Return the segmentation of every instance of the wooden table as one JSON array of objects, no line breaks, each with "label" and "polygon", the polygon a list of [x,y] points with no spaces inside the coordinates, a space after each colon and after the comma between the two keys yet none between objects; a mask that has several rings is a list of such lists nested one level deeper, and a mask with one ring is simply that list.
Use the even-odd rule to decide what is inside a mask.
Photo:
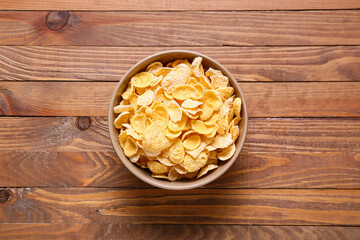
[{"label": "wooden table", "polygon": [[[0,4],[0,191],[0,239],[257,239],[360,239],[360,1],[320,0],[235,1],[179,1],[157,0],[142,1],[110,0],[17,1],[3,0]],[[216,181],[202,188],[184,191],[171,191],[153,188],[137,179],[121,164],[110,143],[107,126],[107,109],[111,95],[119,79],[132,65],[148,55],[167,49],[186,49],[198,51],[216,59],[231,71],[237,79],[245,95],[250,118],[247,140],[239,158],[227,173]]]}]

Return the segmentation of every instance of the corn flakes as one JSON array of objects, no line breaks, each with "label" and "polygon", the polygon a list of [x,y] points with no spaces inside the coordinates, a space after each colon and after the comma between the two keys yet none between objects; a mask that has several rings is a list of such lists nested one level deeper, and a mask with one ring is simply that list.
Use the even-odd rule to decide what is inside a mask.
[{"label": "corn flakes", "polygon": [[119,131],[119,144],[130,161],[143,168],[149,169],[154,178],[176,181],[186,178],[199,178],[218,167],[218,160],[225,161],[232,158],[236,150],[235,143],[240,134],[239,124],[241,120],[241,98],[234,96],[234,88],[230,86],[228,77],[218,70],[210,68],[205,69],[201,57],[196,57],[191,63],[186,59],[180,59],[167,63],[165,68],[161,62],[154,62],[148,65],[145,71],[136,74],[132,76],[125,91],[121,95],[120,104],[114,107],[114,113],[118,115],[114,121],[114,125]]}]

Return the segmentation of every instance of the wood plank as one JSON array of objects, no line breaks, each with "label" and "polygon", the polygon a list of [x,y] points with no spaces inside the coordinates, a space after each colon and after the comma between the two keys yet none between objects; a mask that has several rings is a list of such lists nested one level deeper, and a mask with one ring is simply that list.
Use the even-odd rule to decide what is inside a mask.
[{"label": "wood plank", "polygon": [[[360,151],[360,133],[358,130],[360,127],[360,122],[358,118],[353,119],[349,118],[342,119],[338,118],[333,119],[321,118],[298,119],[292,118],[288,119],[276,118],[271,119],[251,118],[249,120],[248,131],[245,144],[243,149],[249,152],[281,152],[285,151],[289,152],[338,152],[343,150]],[[91,118],[91,125],[86,131],[81,131],[77,125],[77,118],[64,117],[58,118],[42,118],[28,117],[24,118],[12,117],[0,117],[0,151],[47,151],[72,152],[95,151],[113,151],[108,134],[108,124],[105,118],[99,117]],[[32,140],[36,138],[36,143]]]},{"label": "wood plank", "polygon": [[76,82],[72,83],[60,82],[44,82],[40,83],[34,82],[29,83],[17,82],[0,82],[0,115],[42,116],[107,116],[107,111],[112,94],[116,87],[117,83],[101,83],[97,82],[91,83],[82,83]]},{"label": "wood plank", "polygon": [[116,10],[120,11],[129,10],[159,11],[178,10],[228,10],[232,11],[237,10],[272,10],[313,9],[345,9],[360,8],[359,2],[355,0],[344,1],[330,0],[321,1],[321,0],[288,1],[284,0],[270,1],[265,1],[255,0],[250,2],[245,0],[235,1],[237,0],[224,1],[220,3],[214,0],[198,1],[189,1],[191,0],[179,1],[153,0],[147,1],[105,0],[101,1],[91,0],[80,0],[76,1],[66,0],[62,0],[61,2],[54,0],[42,1],[26,0],[14,2],[10,0],[2,0],[0,3],[0,10],[80,10],[109,11]]},{"label": "wood plank", "polygon": [[[248,111],[250,117],[360,117],[360,82],[330,82],[325,84],[318,82],[295,82],[257,83],[239,82],[240,86],[245,95]],[[18,115],[25,116],[107,116],[109,101],[117,83],[115,82],[0,82],[0,115],[14,116]]]},{"label": "wood plank", "polygon": [[[360,130],[360,121],[355,119],[250,119],[248,136],[241,154],[229,171],[216,181],[205,187],[228,188],[360,188]],[[76,126],[76,119],[68,118],[0,118],[0,169],[7,169],[0,172],[0,186],[17,187],[42,187],[46,186],[61,187],[150,187],[134,176],[123,166],[111,146],[107,133],[106,121],[102,118],[93,118],[91,127],[84,131],[80,131]]]},{"label": "wood plank", "polygon": [[181,224],[230,224],[293,225],[345,225],[360,226],[360,190],[297,190],[291,189],[287,190],[281,189],[198,189],[182,191],[174,191],[158,189],[134,189],[82,188],[14,188],[4,190],[12,196],[0,207],[2,214],[0,222],[5,223],[112,223]]},{"label": "wood plank", "polygon": [[307,11],[283,12],[279,11],[269,12],[143,12],[52,12],[48,17],[49,11],[0,11],[0,45],[81,45],[154,46],[176,46],[180,45],[197,46],[216,45],[220,46],[227,45],[360,45],[360,15],[358,10],[350,10],[348,11]]},{"label": "wood plank", "polygon": [[[293,118],[287,119],[275,118],[271,119],[253,118],[249,118],[248,132],[243,150],[247,152],[328,152],[355,151],[360,151],[360,122],[358,118],[353,119],[349,118],[337,118],[333,119],[321,118],[297,119]],[[23,151],[40,152],[44,151],[71,152],[87,152],[91,151],[96,152],[100,151],[105,152],[113,151],[108,134],[108,124],[105,118],[99,117],[91,118],[91,125],[86,131],[81,131],[77,126],[77,118],[64,117],[58,118],[46,118],[28,117],[24,118],[12,117],[0,117],[0,151]],[[33,139],[37,139],[36,143]]]},{"label": "wood plank", "polygon": [[[183,49],[201,52],[219,61],[240,81],[360,81],[360,46],[329,46],[327,47],[180,47],[173,49]],[[0,46],[0,80],[68,81],[117,81],[136,63],[147,56],[169,49],[165,47],[86,47],[80,46],[74,47]]]},{"label": "wood plank", "polygon": [[[271,152],[255,153],[249,153],[244,150],[230,170],[217,180],[204,188],[320,188],[360,188],[360,166],[359,162],[360,152],[332,152],[318,153],[310,152],[298,153],[294,152],[276,153]],[[115,152],[0,152],[1,159],[0,164],[5,171],[0,171],[0,186],[15,187],[106,187],[146,188],[151,186],[138,179],[121,164]]]},{"label": "wood plank", "polygon": [[105,224],[82,224],[76,223],[54,224],[50,223],[28,224],[23,224],[0,224],[0,234],[3,240],[22,239],[35,239],[39,240],[56,238],[57,239],[67,239],[88,240],[90,235],[92,239],[187,239],[238,239],[241,235],[241,239],[289,239],[298,240],[306,238],[323,239],[342,239],[357,240],[360,233],[360,227],[339,227],[317,226],[253,226],[231,225],[189,225],[149,224],[115,224],[111,223]]}]

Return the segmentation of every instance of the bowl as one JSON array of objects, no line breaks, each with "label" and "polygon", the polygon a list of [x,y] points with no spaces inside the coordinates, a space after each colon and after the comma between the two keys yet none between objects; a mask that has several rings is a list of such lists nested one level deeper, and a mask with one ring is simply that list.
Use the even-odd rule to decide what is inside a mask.
[{"label": "bowl", "polygon": [[[202,54],[196,52],[183,50],[171,50],[158,53],[145,58],[133,66],[122,78],[115,89],[110,103],[108,117],[109,131],[112,144],[117,154],[124,165],[138,178],[147,183],[156,187],[173,190],[181,190],[197,188],[213,181],[218,178],[228,170],[237,158],[243,146],[246,137],[248,120],[246,105],[243,94],[235,79],[228,70],[216,61]],[[177,59],[188,59],[190,63],[197,55],[203,58],[202,63],[205,69],[210,67],[222,71],[223,74],[229,78],[229,83],[234,89],[234,94],[242,99],[241,119],[239,127],[240,129],[240,134],[235,143],[236,150],[232,158],[226,161],[219,161],[219,167],[206,175],[198,179],[189,179],[172,182],[165,180],[153,178],[149,170],[140,168],[139,166],[130,162],[123,152],[118,140],[119,130],[115,128],[113,123],[116,116],[113,111],[114,106],[118,105],[121,99],[121,95],[127,87],[128,83],[133,75],[141,71],[144,71],[149,64],[155,61],[159,61],[164,64]]]}]

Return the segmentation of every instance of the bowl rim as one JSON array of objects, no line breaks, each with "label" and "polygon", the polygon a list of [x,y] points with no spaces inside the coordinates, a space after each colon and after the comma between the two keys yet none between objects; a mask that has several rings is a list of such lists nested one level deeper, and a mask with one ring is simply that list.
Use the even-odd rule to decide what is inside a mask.
[{"label": "bowl rim", "polygon": [[[221,64],[215,60],[203,54],[194,51],[186,50],[168,50],[156,53],[146,57],[139,61],[134,65],[125,73],[117,84],[110,101],[108,115],[108,129],[112,145],[122,163],[130,172],[143,181],[153,186],[170,190],[186,190],[200,187],[209,183],[215,180],[222,175],[232,166],[242,149],[246,138],[248,125],[248,114],[245,99],[240,87],[233,75]],[[243,115],[241,121],[244,121],[243,129],[238,138],[239,143],[237,143],[236,150],[231,159],[227,160],[220,170],[220,168],[216,169],[217,175],[212,177],[213,172],[199,179],[194,179],[194,181],[184,182],[177,181],[171,182],[165,180],[153,178],[151,175],[147,176],[143,171],[145,170],[131,162],[124,154],[118,142],[118,138],[112,132],[116,130],[113,123],[114,116],[113,109],[118,96],[119,90],[125,81],[130,81],[130,77],[134,74],[133,71],[146,62],[150,63],[165,55],[173,55],[175,54],[187,54],[195,57],[199,56],[215,65],[217,65],[220,69],[229,79],[232,87],[235,89],[242,101],[242,113]]]}]

